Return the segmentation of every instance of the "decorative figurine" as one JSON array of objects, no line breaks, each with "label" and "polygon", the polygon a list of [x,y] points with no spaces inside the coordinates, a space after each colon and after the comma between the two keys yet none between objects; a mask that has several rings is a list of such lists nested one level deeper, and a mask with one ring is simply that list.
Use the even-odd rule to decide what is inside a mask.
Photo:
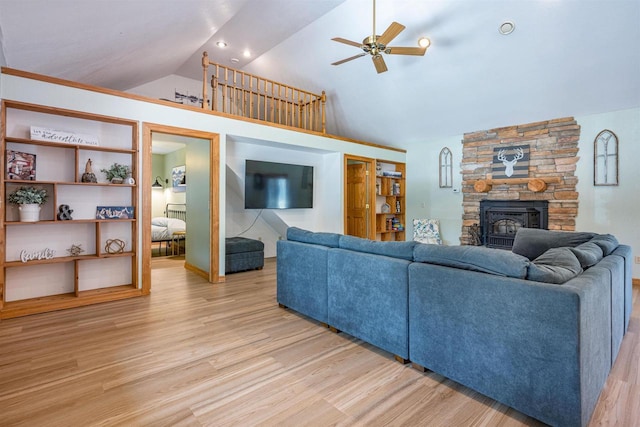
[{"label": "decorative figurine", "polygon": [[107,239],[105,245],[105,252],[111,254],[115,254],[124,253],[124,251],[126,244],[123,240],[119,239]]},{"label": "decorative figurine", "polygon": [[72,220],[71,214],[73,213],[73,209],[69,209],[69,205],[63,204],[59,206],[59,207],[57,216],[58,220]]},{"label": "decorative figurine", "polygon": [[67,252],[69,252],[70,256],[79,256],[82,252],[86,252],[81,248],[81,244],[74,244],[70,247],[72,248],[67,249]]},{"label": "decorative figurine", "polygon": [[85,166],[85,171],[82,176],[81,181],[81,182],[92,183],[97,183],[97,179],[95,175],[92,170],[92,163],[91,159],[88,159]]}]

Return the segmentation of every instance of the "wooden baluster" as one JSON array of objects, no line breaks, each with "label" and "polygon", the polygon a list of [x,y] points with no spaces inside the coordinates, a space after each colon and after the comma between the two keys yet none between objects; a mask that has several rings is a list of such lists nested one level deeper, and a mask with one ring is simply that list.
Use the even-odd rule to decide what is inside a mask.
[{"label": "wooden baluster", "polygon": [[205,50],[203,53],[202,61],[203,71],[203,82],[202,97],[203,101],[202,108],[206,108],[205,104],[207,100],[207,78],[209,61],[208,58],[208,54]]},{"label": "wooden baluster", "polygon": [[253,118],[253,77],[252,75],[249,79],[249,116],[247,117]]},{"label": "wooden baluster", "polygon": [[297,125],[299,128],[303,128],[302,123],[302,112],[303,104],[302,106],[303,100],[304,99],[300,98],[300,94],[298,92],[297,98],[298,100]]},{"label": "wooden baluster", "polygon": [[279,85],[278,88],[278,123],[281,124],[282,124],[282,85]]},{"label": "wooden baluster", "polygon": [[245,79],[246,75],[243,71],[242,76],[242,87],[243,93],[242,106],[243,116],[247,118],[247,91],[245,86],[246,84]]},{"label": "wooden baluster", "polygon": [[322,133],[325,134],[326,132],[326,115],[325,108],[326,98],[326,94],[324,90],[322,91],[321,104],[321,115]]},{"label": "wooden baluster", "polygon": [[273,81],[270,81],[270,94],[271,92],[270,99],[270,116],[271,116],[269,121],[274,123],[275,118],[274,113],[275,115],[274,104],[274,86]]},{"label": "wooden baluster", "polygon": [[217,79],[215,75],[212,75],[211,80],[212,95],[210,96],[212,97],[211,102],[211,110],[214,111],[217,109],[217,99],[218,83]]},{"label": "wooden baluster", "polygon": [[309,98],[309,103],[307,107],[309,116],[309,120],[308,127],[311,130],[315,130],[314,121],[314,114],[315,102],[311,94],[306,94]]},{"label": "wooden baluster", "polygon": [[222,113],[227,112],[227,86],[226,84],[222,84],[221,86],[222,92]]}]

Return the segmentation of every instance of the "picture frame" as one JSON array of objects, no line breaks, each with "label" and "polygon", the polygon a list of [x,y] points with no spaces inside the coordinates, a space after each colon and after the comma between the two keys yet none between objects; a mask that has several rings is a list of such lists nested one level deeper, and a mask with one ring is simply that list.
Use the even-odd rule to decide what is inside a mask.
[{"label": "picture frame", "polygon": [[96,211],[96,219],[134,219],[134,206],[97,206]]},{"label": "picture frame", "polygon": [[34,154],[10,150],[6,150],[6,157],[7,161],[6,170],[6,180],[27,180],[36,181],[36,155]]},{"label": "picture frame", "polygon": [[172,169],[171,180],[172,178],[172,192],[186,192],[186,166],[182,165],[183,166],[177,166]]}]

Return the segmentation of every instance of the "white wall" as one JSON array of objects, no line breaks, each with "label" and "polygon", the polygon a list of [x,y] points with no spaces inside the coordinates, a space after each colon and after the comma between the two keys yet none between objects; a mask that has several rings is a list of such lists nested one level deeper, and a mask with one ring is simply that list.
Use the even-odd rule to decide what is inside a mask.
[{"label": "white wall", "polygon": [[[576,222],[576,229],[581,230],[613,234],[620,242],[632,246],[635,257],[640,256],[640,222],[638,218],[640,211],[640,167],[638,163],[640,156],[640,108],[631,109],[587,116],[575,117],[581,128],[579,147],[579,160],[576,173],[579,178],[577,189],[579,193],[579,212]],[[605,129],[613,131],[619,139],[619,186],[593,186],[593,142],[598,133]],[[640,264],[633,264],[633,278],[640,278]]]},{"label": "white wall", "polygon": [[[411,241],[413,234],[412,219],[432,218],[440,220],[441,235],[446,245],[459,245],[462,222],[462,203],[460,165],[462,158],[462,136],[453,136],[423,143],[414,144],[408,149],[406,177],[407,181],[407,198],[406,202],[407,218],[407,239]],[[452,151],[453,179],[453,188],[439,188],[439,154],[443,147],[447,147]],[[453,191],[457,189],[457,194]]]},{"label": "white wall", "polygon": [[7,66],[6,55],[5,57],[4,46],[4,37],[1,28],[0,29],[0,66],[2,67]]},{"label": "white wall", "polygon": [[[640,168],[637,164],[640,157],[640,108],[631,109],[587,116],[575,117],[581,128],[577,169],[579,200],[578,216],[576,220],[576,230],[614,234],[620,242],[632,246],[635,256],[640,256],[640,229],[637,218],[640,207],[640,195],[636,186],[640,183]],[[462,224],[462,195],[449,189],[438,189],[438,154],[445,145],[452,151],[454,167],[453,174],[453,188],[460,188],[460,164],[462,157],[462,134],[447,138],[411,144],[407,150],[407,201],[408,225],[411,218],[436,218],[441,220],[441,232],[446,244],[458,245]],[[602,129],[609,129],[618,136],[620,143],[620,164],[619,173],[620,185],[615,187],[593,187],[593,140]],[[633,264],[633,277],[640,278],[640,264]],[[408,228],[407,238],[411,239],[413,228]]]},{"label": "white wall", "polygon": [[[342,232],[342,222],[338,220],[341,216],[341,159],[332,153],[316,150],[309,151],[236,140],[230,137],[227,142],[226,166],[227,170],[226,223],[226,236],[239,236],[262,240],[265,245],[265,257],[272,257],[276,255],[276,240],[286,237],[286,227],[293,226],[318,231]],[[276,209],[264,210],[244,209],[244,179],[246,159],[306,165],[314,167],[314,200],[312,209]]]},{"label": "white wall", "polygon": [[167,186],[164,180],[166,178],[165,171],[165,156],[160,154],[152,154],[152,175],[151,179],[141,181],[142,185],[152,185],[155,181],[155,177],[159,176],[163,189],[152,189],[152,217],[163,217],[166,202],[165,199],[165,193]]}]

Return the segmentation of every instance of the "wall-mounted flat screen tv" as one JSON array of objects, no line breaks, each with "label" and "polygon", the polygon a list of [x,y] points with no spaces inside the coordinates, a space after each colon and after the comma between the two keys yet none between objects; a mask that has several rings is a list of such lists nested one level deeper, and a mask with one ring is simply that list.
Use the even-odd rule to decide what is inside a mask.
[{"label": "wall-mounted flat screen tv", "polygon": [[245,209],[280,209],[313,208],[313,167],[309,166],[250,160],[245,160]]}]

